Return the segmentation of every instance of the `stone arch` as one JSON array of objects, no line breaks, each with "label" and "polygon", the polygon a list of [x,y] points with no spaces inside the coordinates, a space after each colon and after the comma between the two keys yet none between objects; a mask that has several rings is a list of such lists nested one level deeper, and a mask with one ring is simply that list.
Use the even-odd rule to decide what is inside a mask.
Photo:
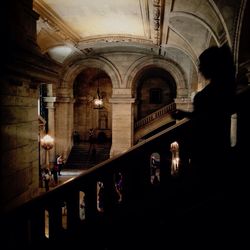
[{"label": "stone arch", "polygon": [[127,84],[127,88],[131,88],[133,93],[134,90],[135,92],[136,85],[135,87],[136,80],[139,76],[141,72],[148,68],[154,67],[159,68],[161,68],[169,72],[174,79],[177,85],[177,95],[184,90],[188,90],[187,81],[184,71],[180,68],[177,64],[170,60],[159,58],[155,58],[141,57],[141,58],[137,60],[134,64],[132,64],[128,71],[125,77],[125,81]]},{"label": "stone arch", "polygon": [[180,16],[181,17],[186,17],[196,22],[198,22],[203,26],[209,31],[211,35],[214,39],[217,45],[218,45],[222,42],[220,42],[220,38],[218,34],[216,32],[211,25],[204,20],[198,16],[187,12],[179,11],[178,12],[174,12],[171,14],[171,18]]},{"label": "stone arch", "polygon": [[103,70],[110,78],[112,83],[112,87],[114,88],[118,88],[121,84],[121,77],[116,66],[106,59],[102,57],[98,57],[100,58],[89,58],[81,59],[72,64],[67,70],[62,79],[60,87],[64,88],[67,87],[72,89],[75,78],[82,70],[92,67],[93,68],[97,68]]}]

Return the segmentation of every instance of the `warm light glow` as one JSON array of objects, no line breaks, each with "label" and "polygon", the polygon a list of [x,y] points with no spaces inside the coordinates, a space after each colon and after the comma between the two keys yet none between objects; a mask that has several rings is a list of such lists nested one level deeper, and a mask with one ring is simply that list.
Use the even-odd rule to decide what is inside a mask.
[{"label": "warm light glow", "polygon": [[101,99],[96,98],[95,100],[94,98],[94,105],[98,107],[102,107],[103,105],[103,100]]},{"label": "warm light glow", "polygon": [[54,138],[47,134],[47,135],[44,136],[41,140],[41,145],[44,149],[49,150],[52,148],[53,148],[54,142]]}]

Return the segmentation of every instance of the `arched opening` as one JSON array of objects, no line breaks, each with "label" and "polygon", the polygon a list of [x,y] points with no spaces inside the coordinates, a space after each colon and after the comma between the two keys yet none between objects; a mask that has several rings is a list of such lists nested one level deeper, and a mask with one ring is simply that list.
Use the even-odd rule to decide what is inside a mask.
[{"label": "arched opening", "polygon": [[[80,142],[88,141],[88,131],[93,128],[95,132],[94,136],[96,140],[99,133],[105,134],[108,139],[111,139],[111,127],[112,123],[111,118],[111,105],[109,102],[109,98],[111,98],[112,92],[112,86],[110,77],[102,70],[95,68],[86,68],[77,76],[74,82],[73,88],[73,92],[75,100],[74,107],[74,130],[77,134]],[[97,97],[102,99],[103,103],[99,108],[95,106],[94,102]]]},{"label": "arched opening", "polygon": [[145,70],[140,78],[139,77],[137,88],[137,115],[136,120],[139,120],[161,108],[173,102],[176,97],[176,84],[174,79],[171,74],[163,69],[157,68],[152,68]]}]

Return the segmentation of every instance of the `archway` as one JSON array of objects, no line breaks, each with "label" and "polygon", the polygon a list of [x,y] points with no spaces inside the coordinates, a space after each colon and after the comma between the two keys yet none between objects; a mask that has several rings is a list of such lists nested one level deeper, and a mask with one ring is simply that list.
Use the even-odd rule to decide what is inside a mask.
[{"label": "archway", "polygon": [[176,96],[176,83],[174,79],[169,72],[161,68],[151,67],[153,68],[147,68],[141,75],[138,80],[137,91],[136,90],[137,96],[137,115],[136,120],[144,117],[169,104],[173,103]]},{"label": "archway", "polygon": [[[88,141],[88,132],[90,129],[94,129],[94,138],[98,140],[98,134],[102,133],[106,135],[107,139],[111,139],[111,113],[111,104],[109,103],[112,93],[112,86],[110,77],[102,70],[96,68],[87,68],[81,71],[75,79],[73,86],[73,93],[75,101],[74,106],[74,129],[79,135],[81,141]],[[103,106],[97,107],[94,105],[94,101],[98,93],[103,102]]]}]

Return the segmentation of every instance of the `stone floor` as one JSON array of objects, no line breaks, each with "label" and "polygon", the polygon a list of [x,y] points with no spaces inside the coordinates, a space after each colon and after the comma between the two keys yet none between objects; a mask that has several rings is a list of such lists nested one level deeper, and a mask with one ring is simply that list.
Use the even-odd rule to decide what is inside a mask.
[{"label": "stone floor", "polygon": [[[75,169],[65,169],[61,171],[61,175],[59,176],[58,177],[58,181],[56,184],[55,181],[53,179],[52,177],[50,181],[49,188],[50,190],[62,184],[66,181],[77,176],[87,170]],[[42,193],[46,192],[44,185],[44,183],[43,182],[43,187],[40,188],[40,193]]]}]

